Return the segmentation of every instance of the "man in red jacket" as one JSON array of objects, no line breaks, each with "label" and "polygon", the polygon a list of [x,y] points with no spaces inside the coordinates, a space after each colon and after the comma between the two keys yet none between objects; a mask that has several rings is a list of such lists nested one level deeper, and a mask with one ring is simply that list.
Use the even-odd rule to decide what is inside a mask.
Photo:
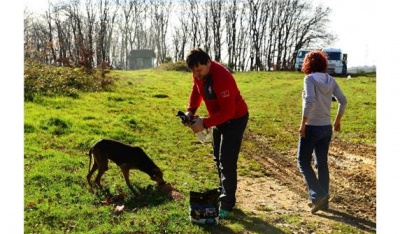
[{"label": "man in red jacket", "polygon": [[186,62],[193,73],[193,84],[187,109],[186,115],[192,118],[195,114],[202,101],[204,101],[207,109],[208,114],[208,118],[197,118],[195,123],[191,124],[191,128],[195,133],[201,131],[205,128],[213,127],[213,141],[212,141],[214,156],[214,160],[216,163],[220,180],[220,218],[226,218],[236,204],[236,199],[235,195],[237,187],[237,162],[243,136],[249,117],[247,104],[241,95],[233,76],[225,67],[218,63],[211,60],[209,55],[201,49],[193,49],[187,57]]}]

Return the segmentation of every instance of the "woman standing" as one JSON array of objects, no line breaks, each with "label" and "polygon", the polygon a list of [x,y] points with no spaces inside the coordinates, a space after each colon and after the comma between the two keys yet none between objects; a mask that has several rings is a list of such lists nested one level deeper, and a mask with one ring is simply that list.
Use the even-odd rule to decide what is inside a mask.
[{"label": "woman standing", "polygon": [[[335,97],[339,104],[337,114],[333,126],[333,131],[340,131],[341,124],[340,122],[345,110],[347,104],[347,100],[334,78],[326,73],[328,64],[327,55],[321,51],[315,50],[306,54],[302,67],[302,71],[307,75],[304,79],[304,84],[302,97],[303,101],[302,108],[302,119],[299,131],[300,135],[297,160],[299,169],[305,180],[312,205],[311,213],[313,214],[319,210],[325,210],[329,208],[329,177],[328,158],[329,145],[332,137],[331,108],[332,97]],[[312,156],[314,151],[318,178],[311,165]]]}]

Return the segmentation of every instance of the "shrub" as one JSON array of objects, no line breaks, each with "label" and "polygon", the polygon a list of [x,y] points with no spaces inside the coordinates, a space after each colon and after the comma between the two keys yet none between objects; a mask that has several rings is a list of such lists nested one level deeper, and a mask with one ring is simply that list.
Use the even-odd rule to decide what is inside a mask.
[{"label": "shrub", "polygon": [[170,62],[161,64],[158,68],[159,69],[165,70],[168,71],[181,71],[190,72],[190,70],[187,66],[186,62],[184,61],[179,61],[174,63]]},{"label": "shrub", "polygon": [[[165,70],[168,71],[180,71],[191,72],[191,71],[187,66],[186,62],[184,61],[179,61],[174,63],[170,62],[161,64],[158,68],[159,69]],[[233,74],[234,72],[227,64],[221,63],[224,66]]]},{"label": "shrub", "polygon": [[31,60],[26,60],[24,70],[24,99],[27,101],[32,101],[35,95],[45,95],[50,96],[57,95],[70,96],[76,98],[79,96],[79,91],[87,92],[96,91],[102,91],[109,90],[116,78],[111,78],[106,76],[107,72],[102,69],[92,69],[90,70],[83,68],[59,67],[42,64]]}]

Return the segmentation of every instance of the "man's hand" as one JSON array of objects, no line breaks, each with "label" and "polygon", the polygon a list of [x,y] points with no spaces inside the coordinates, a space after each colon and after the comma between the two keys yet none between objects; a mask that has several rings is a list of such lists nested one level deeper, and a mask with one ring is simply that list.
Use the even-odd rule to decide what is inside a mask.
[{"label": "man's hand", "polygon": [[181,122],[186,126],[191,126],[194,121],[193,118],[193,114],[190,112],[183,113],[182,111],[178,111],[177,116],[181,118]]},{"label": "man's hand", "polygon": [[195,120],[193,119],[195,118],[193,114],[191,113],[193,112],[188,111],[186,112],[185,113],[185,117],[186,115],[187,122],[183,123],[185,124],[183,125],[190,126],[194,123]]},{"label": "man's hand", "polygon": [[204,128],[203,119],[199,117],[195,118],[195,121],[191,126],[192,131],[196,133],[202,131]]}]

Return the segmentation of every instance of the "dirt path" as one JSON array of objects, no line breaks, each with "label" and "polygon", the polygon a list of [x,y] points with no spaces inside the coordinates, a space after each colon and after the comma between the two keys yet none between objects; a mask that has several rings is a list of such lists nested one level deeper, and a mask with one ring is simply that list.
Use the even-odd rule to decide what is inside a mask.
[{"label": "dirt path", "polygon": [[[325,212],[319,211],[316,215],[312,215],[308,206],[308,198],[304,181],[297,167],[296,158],[297,149],[293,149],[291,152],[281,153],[274,151],[270,148],[267,139],[261,136],[246,134],[245,139],[256,143],[254,147],[243,147],[242,151],[244,155],[250,156],[262,164],[269,176],[258,178],[239,177],[237,195],[238,207],[244,210],[252,212],[256,215],[264,213],[300,216],[304,222],[312,221],[317,223],[318,230],[328,234],[333,226],[343,222],[367,233],[376,232],[376,146],[354,145],[343,142],[337,138],[333,139],[329,155],[329,160],[331,184],[330,186],[331,192],[330,211]],[[287,226],[295,233],[311,233],[316,230],[304,230],[306,225],[293,225],[284,223],[284,220],[276,220],[274,226]]]}]

